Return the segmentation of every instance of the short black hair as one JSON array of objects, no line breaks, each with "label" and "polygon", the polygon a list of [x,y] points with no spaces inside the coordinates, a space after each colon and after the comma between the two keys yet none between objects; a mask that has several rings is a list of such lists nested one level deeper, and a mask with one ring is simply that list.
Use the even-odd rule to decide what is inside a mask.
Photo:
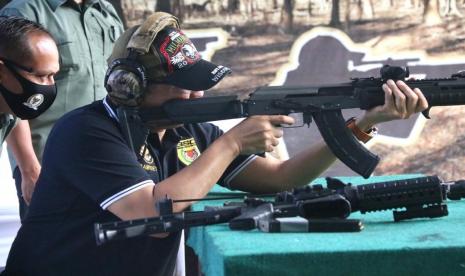
[{"label": "short black hair", "polygon": [[49,36],[53,41],[53,36],[41,25],[25,18],[16,16],[0,16],[0,56],[14,60],[19,62],[25,60],[30,59],[32,54],[28,39],[30,34],[35,33],[43,34]]}]

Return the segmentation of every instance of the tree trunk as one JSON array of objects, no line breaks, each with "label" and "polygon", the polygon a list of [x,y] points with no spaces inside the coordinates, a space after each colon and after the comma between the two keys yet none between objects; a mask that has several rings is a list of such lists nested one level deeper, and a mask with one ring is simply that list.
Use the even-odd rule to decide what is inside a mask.
[{"label": "tree trunk", "polygon": [[364,19],[368,19],[370,20],[374,18],[375,14],[373,0],[364,0]]},{"label": "tree trunk", "polygon": [[230,14],[234,13],[236,10],[237,12],[237,10],[240,5],[240,3],[238,3],[238,0],[228,0],[227,3],[227,12]]},{"label": "tree trunk", "polygon": [[110,0],[108,1],[112,4],[116,11],[118,15],[122,21],[125,30],[127,27],[127,20],[125,15],[123,11],[122,4],[122,0]]},{"label": "tree trunk", "polygon": [[358,21],[362,20],[363,16],[363,9],[362,2],[361,0],[357,0],[356,3],[355,12],[356,10],[356,15],[355,17],[357,21]]},{"label": "tree trunk", "polygon": [[144,9],[151,9],[149,8],[150,4],[149,6],[149,0],[145,0],[143,1],[144,3]]},{"label": "tree trunk", "polygon": [[184,8],[184,1],[182,0],[173,0],[172,3],[172,14],[175,16],[182,22],[184,18],[185,13]]},{"label": "tree trunk", "polygon": [[338,0],[332,0],[331,21],[330,19],[330,21],[329,26],[337,28],[341,28],[341,24],[339,12],[340,10],[340,6],[339,8],[340,1]]},{"label": "tree trunk", "polygon": [[424,8],[423,19],[423,23],[428,26],[436,25],[442,23],[442,19],[440,15],[439,6],[439,0],[424,0]]},{"label": "tree trunk", "polygon": [[156,3],[155,7],[155,11],[160,11],[170,13],[172,13],[171,7],[170,0],[157,0]]},{"label": "tree trunk", "polygon": [[346,32],[348,32],[350,28],[351,18],[350,20],[351,6],[351,0],[345,0],[345,6],[346,4],[345,11],[345,21],[344,28]]},{"label": "tree trunk", "polygon": [[360,20],[364,19],[366,20],[370,20],[374,18],[374,13],[373,4],[371,0],[358,0],[357,3],[357,19]]},{"label": "tree trunk", "polygon": [[415,9],[420,9],[422,5],[422,3],[425,1],[419,0],[411,0],[412,2],[412,4]]},{"label": "tree trunk", "polygon": [[446,6],[444,15],[447,16],[455,16],[460,18],[464,16],[462,14],[459,10],[457,6],[457,1],[455,0],[446,0]]},{"label": "tree trunk", "polygon": [[214,14],[218,16],[222,11],[223,7],[222,5],[222,1],[215,1],[211,3],[213,12],[214,12]]},{"label": "tree trunk", "polygon": [[293,4],[292,0],[285,0],[283,4],[283,13],[282,22],[285,28],[285,30],[287,33],[291,33],[293,30]]},{"label": "tree trunk", "polygon": [[129,4],[127,0],[123,3],[125,4],[123,7],[123,11],[125,11],[125,14],[128,21],[132,21],[133,20],[137,17],[136,16],[135,10],[136,12],[134,0],[130,0],[130,2]]},{"label": "tree trunk", "polygon": [[276,10],[278,7],[278,0],[273,0],[272,3],[272,9]]},{"label": "tree trunk", "polygon": [[274,8],[273,6],[276,1],[274,0],[272,4],[271,2],[271,5],[265,5],[262,11],[263,11],[263,21],[268,25],[272,22],[273,16],[272,17]]}]

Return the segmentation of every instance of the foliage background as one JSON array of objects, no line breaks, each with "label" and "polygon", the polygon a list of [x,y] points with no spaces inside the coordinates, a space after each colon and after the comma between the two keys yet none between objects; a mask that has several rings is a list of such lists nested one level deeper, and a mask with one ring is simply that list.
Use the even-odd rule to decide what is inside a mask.
[{"label": "foliage background", "polygon": [[[212,61],[230,66],[234,73],[211,93],[249,93],[257,86],[268,85],[274,78],[279,67],[287,63],[290,49],[294,41],[304,32],[318,26],[330,26],[343,30],[357,43],[369,43],[378,49],[389,49],[393,52],[401,51],[422,50],[432,57],[463,57],[465,48],[464,10],[465,0],[345,0],[255,1],[251,0],[225,1],[218,0],[206,1],[147,1],[127,0],[122,2],[128,24],[135,24],[152,8],[169,7],[169,11],[179,14],[185,28],[197,28],[220,27],[231,35],[227,47],[216,52]],[[465,134],[465,108],[459,107],[436,107],[431,110],[432,119],[427,122],[420,136],[414,143],[404,147],[381,145],[375,145],[371,150],[381,155],[381,161],[374,174],[422,173],[427,174],[436,174],[445,179],[458,179],[465,176]]]},{"label": "foliage background", "polygon": [[[276,71],[288,61],[289,52],[294,41],[303,33],[317,26],[330,26],[343,30],[357,43],[368,43],[378,49],[388,49],[393,52],[415,50],[422,50],[432,57],[463,57],[465,46],[464,12],[465,0],[270,0],[131,0],[110,0],[120,13],[126,25],[131,26],[141,22],[143,18],[155,10],[167,11],[175,14],[181,19],[185,29],[198,29],[216,27],[222,28],[230,34],[227,47],[217,51],[212,61],[232,67],[234,73],[228,79],[212,90],[210,94],[249,94],[255,87],[268,85],[275,77]],[[465,136],[463,132],[465,125],[465,109],[461,107],[453,107],[441,108],[437,107],[432,109],[432,119],[427,122],[419,138],[412,144],[405,147],[380,145],[376,145],[371,149],[383,158],[374,174],[414,173],[437,174],[445,179],[457,179],[465,176],[464,162],[465,158]],[[8,1],[0,0],[0,5]]]}]

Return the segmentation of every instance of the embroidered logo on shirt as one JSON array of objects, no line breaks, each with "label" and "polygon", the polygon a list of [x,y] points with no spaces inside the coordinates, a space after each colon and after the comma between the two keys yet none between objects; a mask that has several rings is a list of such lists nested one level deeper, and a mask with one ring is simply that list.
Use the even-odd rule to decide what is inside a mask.
[{"label": "embroidered logo on shirt", "polygon": [[177,152],[178,158],[182,163],[186,165],[186,166],[191,164],[194,160],[200,156],[200,152],[198,148],[194,139],[192,138],[188,138],[190,139],[185,139],[178,142],[177,147]]},{"label": "embroidered logo on shirt", "polygon": [[140,150],[140,154],[139,152],[140,157],[142,157],[144,163],[142,164],[141,164],[144,170],[149,171],[157,171],[157,167],[155,166],[153,157],[151,156],[150,152],[146,146],[147,145],[143,145]]}]

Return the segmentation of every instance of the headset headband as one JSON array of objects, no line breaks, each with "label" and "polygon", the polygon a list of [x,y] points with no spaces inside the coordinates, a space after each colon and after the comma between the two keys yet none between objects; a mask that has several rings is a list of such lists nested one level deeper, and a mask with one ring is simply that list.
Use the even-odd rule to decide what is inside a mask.
[{"label": "headset headband", "polygon": [[158,33],[166,27],[170,26],[176,28],[181,28],[178,19],[174,16],[170,14],[162,12],[156,12],[147,19],[134,33],[128,43],[127,48],[130,52],[135,51],[140,54],[144,54],[148,53],[153,42]]}]

